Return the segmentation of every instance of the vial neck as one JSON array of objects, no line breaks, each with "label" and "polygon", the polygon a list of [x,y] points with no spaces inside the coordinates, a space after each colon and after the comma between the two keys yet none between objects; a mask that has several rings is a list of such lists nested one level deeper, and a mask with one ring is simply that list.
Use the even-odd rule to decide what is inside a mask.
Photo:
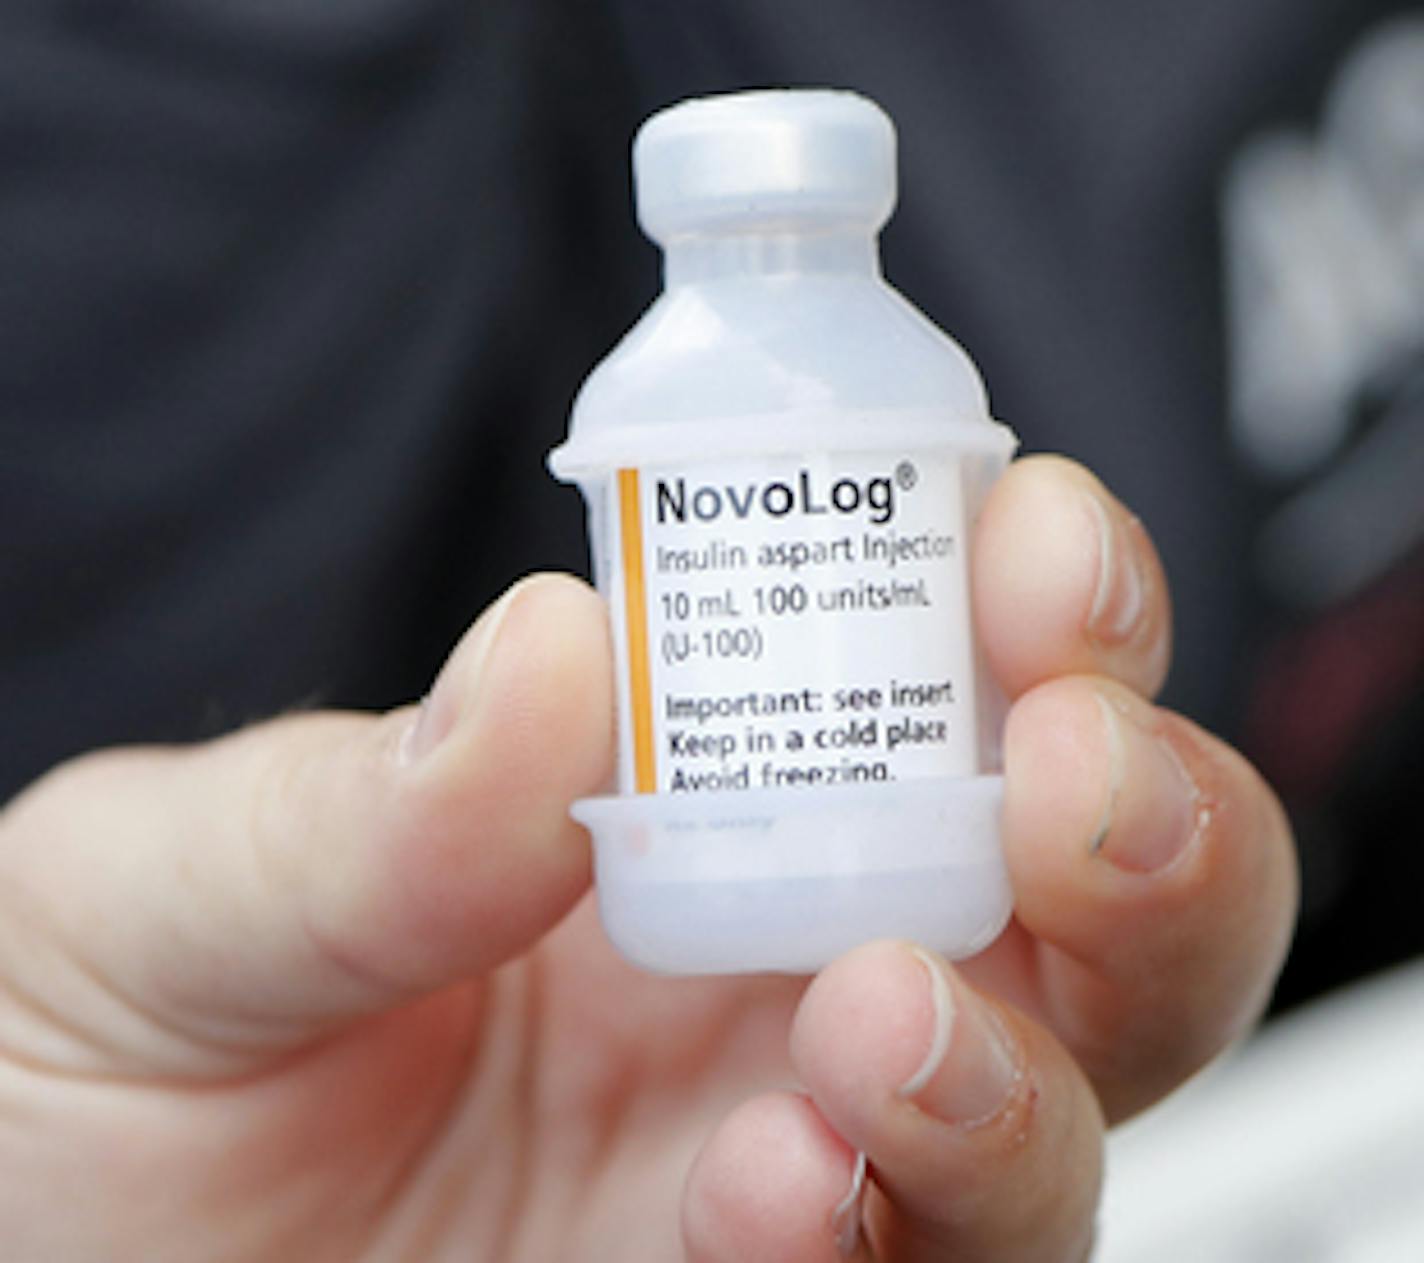
[{"label": "vial neck", "polygon": [[856,231],[807,233],[709,233],[676,237],[666,242],[664,260],[664,283],[667,288],[724,279],[800,274],[829,274],[873,278],[880,276],[877,238],[863,229]]}]

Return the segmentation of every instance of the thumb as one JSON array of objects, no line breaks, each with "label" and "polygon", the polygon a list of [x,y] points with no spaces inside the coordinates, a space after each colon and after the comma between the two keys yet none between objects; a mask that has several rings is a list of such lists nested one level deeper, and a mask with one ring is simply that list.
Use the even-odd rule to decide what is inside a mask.
[{"label": "thumb", "polygon": [[326,713],[284,718],[193,749],[126,749],[85,757],[41,779],[0,817],[0,1052],[77,1072],[222,1075],[303,1043],[335,1023],[380,1010],[485,971],[527,948],[566,913],[590,882],[587,839],[567,815],[571,799],[595,789],[608,774],[612,742],[611,658],[602,603],[585,585],[564,576],[524,580],[483,615],[452,654],[425,704],[379,717]]}]

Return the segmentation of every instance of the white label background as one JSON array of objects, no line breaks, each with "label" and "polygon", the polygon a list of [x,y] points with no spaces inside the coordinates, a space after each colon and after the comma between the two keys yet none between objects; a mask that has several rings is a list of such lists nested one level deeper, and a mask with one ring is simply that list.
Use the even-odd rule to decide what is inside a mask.
[{"label": "white label background", "polygon": [[[967,603],[965,518],[960,462],[947,452],[878,452],[783,457],[641,468],[636,476],[647,667],[630,660],[629,619],[641,616],[629,593],[620,486],[615,475],[608,498],[610,598],[619,668],[620,792],[694,793],[725,789],[789,787],[974,774],[978,771],[973,647]],[[636,771],[633,729],[641,721],[652,766]],[[647,701],[633,681],[645,669]]]}]

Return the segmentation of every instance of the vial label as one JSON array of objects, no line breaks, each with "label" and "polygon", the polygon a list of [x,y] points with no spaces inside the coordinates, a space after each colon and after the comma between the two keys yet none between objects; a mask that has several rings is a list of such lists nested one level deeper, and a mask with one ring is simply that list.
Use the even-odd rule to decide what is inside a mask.
[{"label": "vial label", "polygon": [[609,491],[609,592],[620,671],[620,791],[679,794],[741,789],[806,787],[922,777],[975,775],[978,770],[972,639],[967,602],[965,518],[960,461],[945,452],[851,452],[620,469]]}]

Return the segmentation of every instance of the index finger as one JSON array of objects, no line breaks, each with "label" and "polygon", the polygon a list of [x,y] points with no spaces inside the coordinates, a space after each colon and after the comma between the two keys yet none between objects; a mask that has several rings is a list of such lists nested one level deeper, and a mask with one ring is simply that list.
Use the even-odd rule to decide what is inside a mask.
[{"label": "index finger", "polygon": [[1171,653],[1171,610],[1166,580],[1157,553],[1141,523],[1085,467],[1061,457],[1035,456],[1016,462],[993,489],[977,526],[973,549],[973,580],[976,617],[988,665],[1011,698],[1051,678],[1072,674],[1105,676],[1123,683],[1145,697],[1153,697],[1165,681]]}]

